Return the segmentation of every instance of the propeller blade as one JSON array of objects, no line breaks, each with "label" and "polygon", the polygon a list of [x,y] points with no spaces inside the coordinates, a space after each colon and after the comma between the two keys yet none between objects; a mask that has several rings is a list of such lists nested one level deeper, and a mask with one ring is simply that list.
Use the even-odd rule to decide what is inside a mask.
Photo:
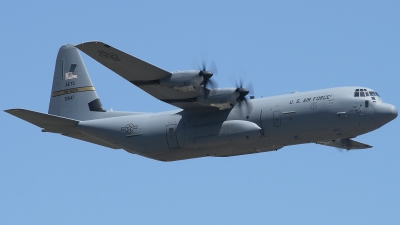
[{"label": "propeller blade", "polygon": [[209,79],[206,85],[205,83],[206,88],[207,86],[207,85],[211,87],[213,89],[218,88],[218,86],[216,82],[210,79]]},{"label": "propeller blade", "polygon": [[209,68],[211,72],[214,72],[212,73],[217,75],[218,74],[218,70],[215,62],[214,59],[211,63]]},{"label": "propeller blade", "polygon": [[244,116],[248,116],[252,111],[253,110],[253,106],[252,105],[247,99],[243,98],[244,99],[240,101],[239,100],[237,104],[238,104],[239,115],[242,117]]},{"label": "propeller blade", "polygon": [[250,82],[246,87],[247,90],[249,90],[250,95],[254,96],[254,88],[252,82]]},{"label": "propeller blade", "polygon": [[[239,114],[242,116],[248,116],[252,111],[253,107],[249,99],[245,98],[250,92],[253,96],[254,90],[252,82],[248,83],[244,89],[244,80],[242,75],[239,79],[235,79],[234,82],[236,85],[236,92],[238,92],[237,102],[238,106]],[[232,75],[230,78],[232,79]]]},{"label": "propeller blade", "polygon": [[206,71],[206,63],[204,58],[202,61],[202,62],[200,70],[205,71]]}]

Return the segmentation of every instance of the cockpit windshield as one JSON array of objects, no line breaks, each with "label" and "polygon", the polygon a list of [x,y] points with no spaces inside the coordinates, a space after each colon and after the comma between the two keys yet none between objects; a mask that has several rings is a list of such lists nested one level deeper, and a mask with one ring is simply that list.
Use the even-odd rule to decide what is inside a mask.
[{"label": "cockpit windshield", "polygon": [[377,92],[373,91],[369,91],[366,89],[356,89],[354,93],[354,97],[371,97],[372,100],[376,100],[375,96],[380,97],[380,96]]}]

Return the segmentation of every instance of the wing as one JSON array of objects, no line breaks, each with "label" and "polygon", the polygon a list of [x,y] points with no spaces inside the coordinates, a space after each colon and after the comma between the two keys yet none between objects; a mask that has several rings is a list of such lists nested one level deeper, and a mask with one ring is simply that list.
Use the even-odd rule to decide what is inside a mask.
[{"label": "wing", "polygon": [[317,142],[317,144],[319,144],[333,147],[340,148],[348,150],[352,150],[363,149],[372,148],[372,146],[359,142],[349,139],[351,138],[346,138],[344,139],[338,139],[329,141],[325,141]]},{"label": "wing", "polygon": [[156,98],[160,100],[183,109],[205,107],[195,103],[195,98],[199,95],[199,91],[189,92],[184,92],[160,85],[160,79],[172,76],[172,73],[159,68],[144,61],[119,50],[107,44],[97,41],[88,42],[76,45],[76,47],[94,59],[119,75]]}]

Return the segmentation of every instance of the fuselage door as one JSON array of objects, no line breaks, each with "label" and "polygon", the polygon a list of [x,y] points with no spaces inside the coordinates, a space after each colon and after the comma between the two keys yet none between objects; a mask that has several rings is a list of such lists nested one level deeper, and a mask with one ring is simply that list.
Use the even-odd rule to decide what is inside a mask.
[{"label": "fuselage door", "polygon": [[281,111],[274,111],[273,115],[274,125],[276,127],[280,127],[281,125]]},{"label": "fuselage door", "polygon": [[166,133],[168,145],[170,149],[179,148],[178,142],[177,139],[176,130],[177,126],[176,124],[166,125]]}]

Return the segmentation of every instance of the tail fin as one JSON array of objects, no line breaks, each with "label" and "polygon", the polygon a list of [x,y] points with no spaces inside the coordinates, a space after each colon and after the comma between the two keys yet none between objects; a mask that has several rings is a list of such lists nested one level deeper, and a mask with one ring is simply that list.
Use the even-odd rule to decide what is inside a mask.
[{"label": "tail fin", "polygon": [[48,113],[50,114],[78,120],[88,120],[98,116],[93,115],[101,112],[105,112],[100,101],[78,50],[74,45],[69,44],[61,47],[59,50],[57,57],[54,74],[52,90],[50,101],[49,109]]}]

